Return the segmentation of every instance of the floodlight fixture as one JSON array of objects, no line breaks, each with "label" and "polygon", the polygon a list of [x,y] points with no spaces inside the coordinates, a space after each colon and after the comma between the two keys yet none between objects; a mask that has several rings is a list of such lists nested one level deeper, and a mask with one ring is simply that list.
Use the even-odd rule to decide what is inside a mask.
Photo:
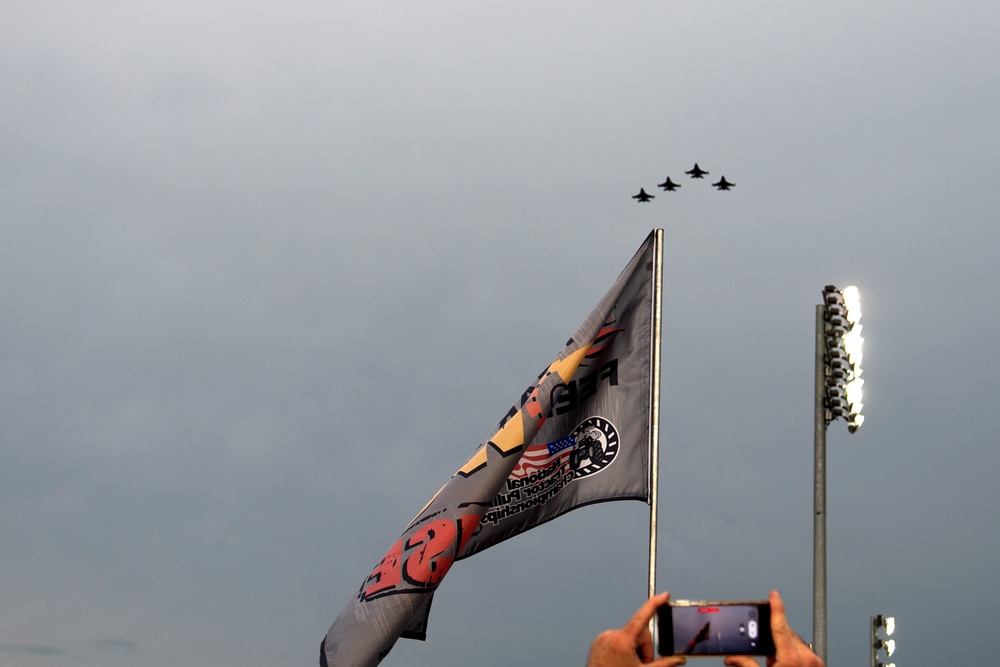
[{"label": "floodlight fixture", "polygon": [[880,650],[885,651],[887,657],[891,657],[895,650],[895,639],[890,639],[884,640],[878,639],[874,644],[876,651]]},{"label": "floodlight fixture", "polygon": [[880,652],[884,652],[886,658],[892,657],[896,649],[896,642],[891,636],[895,630],[895,617],[879,614],[870,618],[870,661],[871,667],[894,667],[894,663],[885,664],[880,661]]},{"label": "floodlight fixture", "polygon": [[852,422],[848,423],[848,431],[852,434],[856,432],[860,427],[863,423],[864,419],[864,415],[858,414]]},{"label": "floodlight fixture", "polygon": [[880,614],[872,618],[873,626],[873,633],[880,631],[888,638],[893,635],[895,628],[895,618],[891,616],[887,616]]},{"label": "floodlight fixture", "polygon": [[[831,422],[841,418],[846,421],[849,433],[853,434],[860,428],[864,420],[862,413],[862,336],[860,293],[857,287],[852,285],[841,290],[829,283],[822,289],[822,303],[816,306],[814,424],[814,537],[813,570],[813,650],[826,663],[826,631],[827,627],[826,572],[826,430]],[[872,667],[875,667],[875,651],[872,650]]]},{"label": "floodlight fixture", "polygon": [[863,384],[861,362],[863,357],[862,352],[860,292],[855,285],[839,290],[833,285],[826,285],[823,291],[824,302],[822,306],[824,327],[823,334],[824,344],[823,357],[826,391],[823,401],[825,409],[825,426],[839,417],[847,421],[849,433],[855,433],[863,422],[861,388]]}]

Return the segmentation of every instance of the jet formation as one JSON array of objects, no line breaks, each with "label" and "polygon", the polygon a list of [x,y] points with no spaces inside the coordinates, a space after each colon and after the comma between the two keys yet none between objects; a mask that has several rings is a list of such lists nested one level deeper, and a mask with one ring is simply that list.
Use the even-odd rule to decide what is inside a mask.
[{"label": "jet formation", "polygon": [[[701,168],[696,162],[692,169],[684,172],[693,179],[704,179],[710,172]],[[735,183],[728,181],[723,174],[719,181],[710,184],[720,191],[727,191],[734,187]],[[669,175],[663,183],[657,185],[666,192],[673,192],[680,188],[681,184],[674,182]],[[647,203],[656,196],[647,193],[644,188],[640,188],[640,192],[631,197],[641,203]]]}]

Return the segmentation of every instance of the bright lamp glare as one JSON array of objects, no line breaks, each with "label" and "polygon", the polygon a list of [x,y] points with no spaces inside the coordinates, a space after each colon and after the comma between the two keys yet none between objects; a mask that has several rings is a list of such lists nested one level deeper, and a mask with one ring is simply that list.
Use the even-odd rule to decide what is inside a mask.
[{"label": "bright lamp glare", "polygon": [[884,625],[886,634],[888,635],[892,635],[894,631],[895,627],[895,622],[894,617],[886,617]]},{"label": "bright lamp glare", "polygon": [[858,414],[854,416],[853,421],[848,423],[848,429],[850,433],[855,433],[861,426],[864,420],[864,415]]},{"label": "bright lamp glare", "polygon": [[863,339],[861,335],[862,325],[855,325],[852,329],[843,336],[844,348],[849,357],[862,354]]},{"label": "bright lamp glare", "polygon": [[846,319],[852,323],[857,322],[861,316],[860,295],[857,287],[852,285],[845,288],[842,292],[845,307],[847,311]]},{"label": "bright lamp glare", "polygon": [[862,387],[864,383],[864,378],[855,378],[846,384],[844,388],[846,399],[849,404],[860,404],[862,400]]},{"label": "bright lamp glare", "polygon": [[886,651],[888,657],[891,657],[894,652],[895,648],[895,642],[892,638],[884,642],[884,647]]}]

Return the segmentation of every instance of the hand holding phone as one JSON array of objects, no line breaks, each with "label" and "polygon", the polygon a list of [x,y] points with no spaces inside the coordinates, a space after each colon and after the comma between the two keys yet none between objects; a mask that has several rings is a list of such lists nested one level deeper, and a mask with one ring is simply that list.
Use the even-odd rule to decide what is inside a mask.
[{"label": "hand holding phone", "polygon": [[[824,662],[792,629],[788,623],[783,602],[777,591],[771,590],[769,597],[771,614],[770,623],[771,636],[774,644],[774,654],[767,659],[768,667],[824,667]],[[726,657],[724,663],[728,667],[760,667],[759,663],[752,656],[735,654]]]}]

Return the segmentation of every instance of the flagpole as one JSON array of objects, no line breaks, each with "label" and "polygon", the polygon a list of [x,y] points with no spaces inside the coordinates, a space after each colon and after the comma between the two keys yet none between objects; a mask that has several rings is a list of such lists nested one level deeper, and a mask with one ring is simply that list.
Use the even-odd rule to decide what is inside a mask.
[{"label": "flagpole", "polygon": [[653,262],[653,285],[651,323],[651,351],[650,360],[651,364],[650,429],[650,495],[649,563],[648,578],[648,597],[656,595],[656,570],[658,465],[659,404],[660,394],[660,349],[662,294],[662,269],[663,229],[654,229],[655,243]]}]

